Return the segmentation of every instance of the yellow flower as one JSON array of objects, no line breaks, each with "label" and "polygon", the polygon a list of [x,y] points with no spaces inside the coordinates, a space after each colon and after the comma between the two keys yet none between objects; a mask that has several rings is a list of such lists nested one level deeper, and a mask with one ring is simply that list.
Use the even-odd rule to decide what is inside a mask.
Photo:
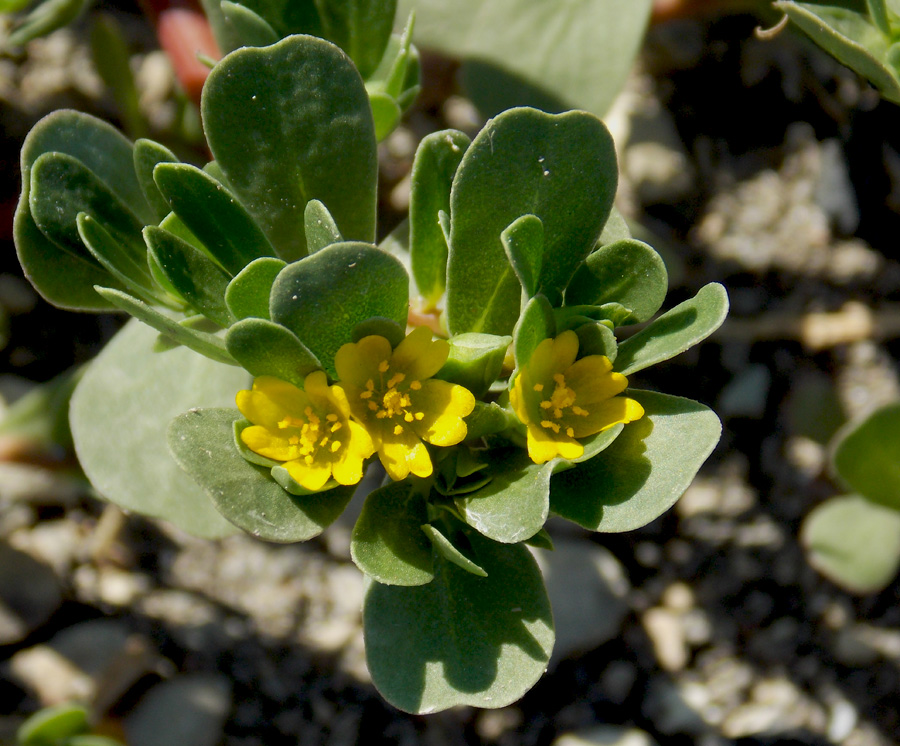
[{"label": "yellow flower", "polygon": [[474,411],[475,398],[465,387],[432,378],[444,364],[449,354],[449,344],[444,340],[432,340],[432,332],[427,327],[417,327],[393,351],[387,338],[375,335],[365,337],[358,342],[343,345],[335,357],[335,366],[355,418],[366,427],[387,473],[395,480],[402,480],[411,473],[420,477],[430,477],[433,469],[429,453],[422,441],[439,446],[453,446],[465,438],[467,430],[462,418]]},{"label": "yellow flower", "polygon": [[544,463],[558,456],[572,460],[583,455],[584,447],[578,440],[605,430],[619,423],[626,423],[639,419],[645,412],[636,400],[617,395],[627,387],[627,377],[613,371],[609,358],[601,355],[591,355],[576,361],[578,338],[574,331],[565,331],[554,339],[545,339],[537,347],[514,381],[510,396],[510,402],[518,418],[526,425],[528,454],[535,463]]},{"label": "yellow flower", "polygon": [[304,488],[312,492],[321,490],[331,478],[341,485],[355,485],[363,476],[363,461],[375,452],[372,440],[366,430],[350,419],[350,411],[344,391],[337,385],[329,386],[324,371],[316,371],[305,377],[304,390],[272,376],[262,376],[255,379],[251,390],[240,391],[236,398],[237,407],[252,424],[241,431],[241,439],[251,451],[282,463],[292,478]]}]

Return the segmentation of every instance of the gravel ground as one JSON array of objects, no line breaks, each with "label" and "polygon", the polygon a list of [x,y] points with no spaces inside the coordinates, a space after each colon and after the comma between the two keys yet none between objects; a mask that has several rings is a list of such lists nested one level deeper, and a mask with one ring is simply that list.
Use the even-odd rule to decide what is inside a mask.
[{"label": "gravel ground", "polygon": [[[753,18],[671,22],[652,29],[638,68],[608,120],[621,153],[620,209],[645,230],[671,267],[673,305],[711,280],[725,283],[734,305],[731,319],[714,338],[635,382],[711,404],[724,420],[723,442],[671,513],[632,534],[597,537],[553,523],[558,552],[541,557],[555,608],[559,642],[549,673],[519,703],[493,712],[464,708],[424,718],[401,714],[380,699],[368,679],[363,656],[359,609],[364,582],[349,560],[349,534],[354,508],[322,537],[305,545],[273,546],[240,535],[216,543],[192,539],[164,524],[124,515],[96,500],[65,459],[49,464],[12,459],[0,464],[0,743],[10,740],[20,719],[42,706],[75,697],[90,700],[105,716],[102,727],[138,746],[179,743],[237,746],[292,744],[628,744],[830,744],[880,746],[900,742],[900,611],[897,582],[879,594],[859,598],[837,588],[809,567],[797,537],[803,515],[838,489],[827,475],[825,443],[838,424],[900,397],[898,377],[900,269],[891,239],[900,223],[900,112],[827,57],[788,33],[766,42],[753,38]],[[0,392],[8,399],[90,354],[118,325],[110,319],[68,315],[45,307],[19,277],[5,223],[0,293],[6,336]],[[15,154],[27,121],[62,103],[109,114],[75,31],[57,34],[20,60],[0,60],[3,172],[15,176]],[[388,227],[408,205],[408,168],[418,139],[441,126],[477,130],[478,116],[452,89],[452,65],[429,59],[430,94],[382,147],[382,205]],[[136,60],[159,90],[168,90],[158,58],[149,53]],[[5,177],[0,200],[10,213],[17,186]],[[29,74],[44,82],[43,96],[28,87]]]}]

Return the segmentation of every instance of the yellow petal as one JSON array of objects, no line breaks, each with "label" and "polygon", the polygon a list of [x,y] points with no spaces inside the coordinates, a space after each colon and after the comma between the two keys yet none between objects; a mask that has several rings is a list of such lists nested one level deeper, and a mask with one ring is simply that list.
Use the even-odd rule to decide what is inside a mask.
[{"label": "yellow petal", "polygon": [[524,372],[520,372],[513,383],[513,386],[510,392],[510,403],[516,415],[522,423],[526,425],[535,420],[529,409],[528,404],[534,396],[534,392],[528,393],[525,391],[526,379]]},{"label": "yellow petal", "polygon": [[391,355],[391,346],[387,339],[376,334],[362,338],[358,343],[349,343],[342,346],[335,356],[335,366],[339,380],[352,385],[360,389],[364,388],[367,380],[372,379],[378,382],[378,367],[380,362],[389,359]]},{"label": "yellow petal", "polygon": [[403,372],[409,380],[423,380],[431,377],[437,373],[447,360],[450,348],[448,341],[440,339],[433,341],[431,329],[423,326],[415,329],[400,343],[394,351],[391,360],[391,368],[396,372]]},{"label": "yellow petal", "polygon": [[433,445],[444,446],[454,445],[465,439],[467,431],[466,425],[462,418],[471,413],[475,405],[475,397],[465,387],[440,380],[431,379],[423,382],[420,390],[416,392],[413,401],[413,409],[424,414],[423,419],[414,421],[409,425],[419,437]]},{"label": "yellow petal", "polygon": [[318,491],[324,486],[331,476],[332,470],[331,464],[326,460],[314,459],[312,464],[307,464],[304,459],[298,459],[289,462],[284,465],[291,477],[305,489],[312,491]]},{"label": "yellow petal", "polygon": [[578,361],[566,371],[565,376],[566,383],[576,392],[576,403],[581,406],[590,409],[589,405],[595,402],[600,402],[618,395],[627,388],[628,382],[626,377],[619,373],[610,371],[607,365],[602,362],[607,359],[602,356],[589,356]]},{"label": "yellow petal", "polygon": [[289,444],[288,439],[262,426],[250,426],[241,431],[241,440],[251,450],[265,457],[280,461],[285,461],[296,458],[300,455],[299,446]]},{"label": "yellow petal", "polygon": [[400,434],[389,432],[383,432],[379,455],[382,464],[390,477],[396,481],[404,480],[410,472],[419,477],[429,477],[432,473],[432,466],[429,454],[425,446],[413,432],[404,428]]},{"label": "yellow petal", "polygon": [[575,438],[582,438],[600,432],[620,423],[627,423],[638,419],[644,415],[643,407],[636,401],[623,396],[619,396],[600,403],[595,403],[589,411],[589,415],[585,417],[574,417],[570,416],[565,418],[564,425],[572,427]]},{"label": "yellow petal", "polygon": [[582,445],[575,440],[560,434],[556,434],[538,425],[529,425],[527,429],[527,444],[529,456],[534,462],[539,464],[544,463],[558,456],[568,459],[574,459],[583,455],[584,450]]},{"label": "yellow petal", "polygon": [[309,400],[305,392],[292,384],[270,376],[261,376],[254,380],[252,391],[239,391],[236,397],[237,405],[242,414],[254,424],[273,428],[277,427],[277,423],[287,415],[296,418],[305,418],[304,411],[309,404]]},{"label": "yellow petal", "polygon": [[535,350],[527,367],[530,376],[534,383],[548,384],[552,379],[555,373],[563,372],[574,363],[578,349],[578,337],[574,331],[568,330],[553,339],[544,339]]}]

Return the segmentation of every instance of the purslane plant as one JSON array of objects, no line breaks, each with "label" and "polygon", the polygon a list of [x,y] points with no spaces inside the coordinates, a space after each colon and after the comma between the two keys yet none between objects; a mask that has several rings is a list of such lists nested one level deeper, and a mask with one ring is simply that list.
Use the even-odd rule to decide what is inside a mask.
[{"label": "purslane plant", "polygon": [[[665,267],[654,249],[632,238],[613,206],[617,173],[613,143],[601,121],[583,111],[552,115],[528,108],[512,109],[491,120],[473,141],[457,131],[436,132],[422,140],[413,165],[410,219],[376,247],[376,130],[366,86],[349,58],[327,40],[295,34],[267,47],[237,49],[214,67],[203,91],[203,123],[213,160],[202,169],[182,163],[152,141],[129,142],[106,124],[75,112],[57,112],[36,125],[22,149],[23,194],[16,217],[17,251],[29,277],[44,297],[65,307],[120,308],[135,316],[90,365],[71,400],[71,429],[82,467],[102,495],[125,508],[164,518],[200,535],[220,536],[237,527],[268,541],[303,541],[319,534],[342,513],[366,473],[383,467],[383,483],[367,495],[352,534],[351,558],[370,579],[363,610],[367,657],[374,684],[391,703],[410,712],[432,712],[459,704],[498,708],[520,697],[545,670],[553,644],[552,615],[540,572],[527,546],[551,546],[544,524],[552,513],[595,532],[628,531],[652,521],[676,501],[719,439],[719,419],[695,401],[627,387],[641,370],[678,354],[716,330],[727,312],[726,292],[715,283],[658,317],[668,287]],[[409,318],[431,321],[407,330]]]}]

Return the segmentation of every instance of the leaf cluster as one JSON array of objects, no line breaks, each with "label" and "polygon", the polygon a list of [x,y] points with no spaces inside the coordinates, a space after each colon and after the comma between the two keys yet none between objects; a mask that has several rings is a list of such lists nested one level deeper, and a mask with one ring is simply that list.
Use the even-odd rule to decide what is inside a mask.
[{"label": "leaf cluster", "polygon": [[900,404],[895,403],[880,408],[859,422],[849,424],[836,433],[829,447],[832,471],[837,480],[853,492],[828,499],[813,510],[804,521],[801,534],[811,564],[832,581],[856,593],[874,593],[886,587],[900,570]]},{"label": "leaf cluster", "polygon": [[[126,508],[162,517],[202,535],[219,536],[236,527],[273,542],[303,541],[319,534],[346,509],[356,486],[333,486],[309,495],[268,460],[242,447],[240,433],[245,424],[233,398],[253,377],[272,376],[300,387],[314,370],[337,380],[336,356],[343,345],[377,334],[395,347],[403,339],[411,304],[446,336],[451,352],[435,378],[467,388],[477,400],[462,441],[448,447],[430,446],[433,475],[389,481],[367,494],[352,536],[352,559],[372,580],[363,609],[369,666],[376,686],[395,706],[425,713],[464,703],[498,708],[520,697],[545,670],[553,644],[552,616],[542,578],[527,546],[552,546],[543,526],[551,513],[600,533],[632,530],[656,518],[676,501],[717,442],[721,428],[715,414],[699,403],[660,393],[628,389],[645,414],[583,438],[583,455],[535,463],[524,446],[526,433],[509,400],[509,389],[544,340],[575,334],[581,357],[604,356],[617,374],[631,376],[702,341],[722,323],[728,307],[724,288],[713,283],[661,315],[668,283],[665,265],[651,246],[632,238],[613,206],[617,169],[612,139],[600,120],[582,111],[553,115],[526,107],[498,115],[472,140],[457,131],[438,132],[422,140],[412,169],[410,221],[376,247],[377,106],[352,57],[322,38],[294,34],[268,46],[242,46],[214,66],[202,94],[203,125],[213,160],[198,169],[149,139],[132,143],[103,122],[75,112],[58,112],[42,120],[29,135],[22,152],[23,191],[15,224],[17,251],[30,279],[46,298],[66,308],[121,309],[135,317],[88,368],[71,401],[71,425],[77,452],[87,475],[102,494]],[[251,17],[223,2],[222,11],[233,27]]]}]

